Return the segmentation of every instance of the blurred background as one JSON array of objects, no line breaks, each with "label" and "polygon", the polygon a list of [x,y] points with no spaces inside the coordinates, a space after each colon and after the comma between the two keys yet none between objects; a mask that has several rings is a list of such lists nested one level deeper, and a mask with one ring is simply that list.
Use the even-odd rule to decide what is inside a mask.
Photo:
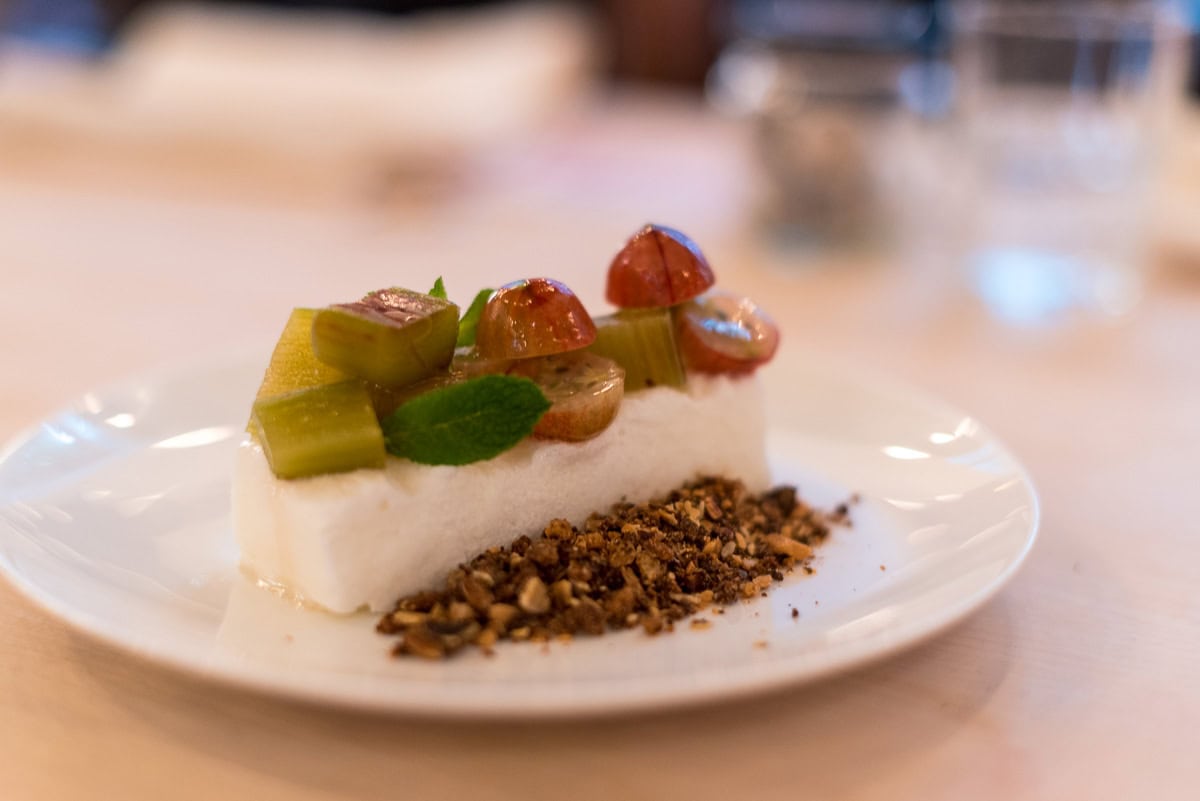
[{"label": "blurred background", "polygon": [[[871,264],[906,273],[915,304],[956,286],[997,319],[1022,325],[1073,318],[1121,318],[1137,309],[1152,263],[1192,272],[1200,261],[1200,41],[1193,33],[1200,2],[953,2],[949,0],[519,0],[291,0],[191,3],[144,0],[2,0],[0,12],[0,179],[23,208],[45,188],[66,187],[110,198],[183,199],[218,207],[358,216],[381,230],[522,233],[560,224],[597,231],[597,273],[628,231],[647,218],[678,225],[721,252],[793,274]],[[542,267],[536,247],[509,244],[512,260]],[[359,288],[374,275],[339,263]],[[64,226],[84,226],[63,206]]]},{"label": "blurred background", "polygon": [[[363,797],[392,797],[396,787],[440,787],[424,796],[526,796],[538,787],[594,786],[593,794],[780,797],[801,774],[811,795],[830,798],[978,797],[981,782],[996,798],[1196,798],[1195,764],[1184,739],[1164,748],[1163,730],[1185,730],[1199,720],[1196,454],[1200,452],[1200,0],[517,0],[512,2],[146,2],[137,0],[0,0],[0,442],[78,396],[96,439],[63,440],[80,465],[108,447],[146,448],[158,432],[241,430],[256,380],[292,308],[346,301],[385,285],[431,286],[442,275],[450,298],[464,305],[481,288],[539,274],[564,280],[596,315],[605,313],[605,270],[625,239],[648,220],[683,229],[703,247],[721,287],[751,297],[774,315],[783,337],[776,363],[763,372],[774,453],[828,487],[885,435],[915,459],[926,455],[917,429],[897,425],[925,408],[924,402],[881,388],[876,401],[790,431],[798,397],[842,388],[845,368],[899,379],[976,416],[1027,465],[1043,501],[1042,533],[1022,574],[972,621],[905,657],[795,695],[678,718],[533,728],[514,738],[262,705],[179,681],[98,649],[0,587],[0,797],[181,797],[179,775],[211,797],[330,798],[357,789]],[[130,552],[184,569],[182,557],[207,547],[206,526],[224,526],[228,442],[161,454],[203,460],[202,481],[182,482],[160,496],[139,491],[138,465],[117,449],[95,478],[66,472],[49,497],[79,489],[99,510],[133,508],[160,536],[133,547],[145,526],[128,531]],[[929,543],[977,520],[947,515],[960,495],[935,495],[910,541]],[[203,402],[179,404],[157,379],[88,394],[127,375],[169,365]],[[913,461],[897,497],[942,475],[932,462]],[[139,587],[138,575],[113,560],[96,563]],[[995,451],[960,452],[983,470]],[[97,398],[130,399],[111,417]],[[118,475],[126,496],[108,496],[107,476]]]}]

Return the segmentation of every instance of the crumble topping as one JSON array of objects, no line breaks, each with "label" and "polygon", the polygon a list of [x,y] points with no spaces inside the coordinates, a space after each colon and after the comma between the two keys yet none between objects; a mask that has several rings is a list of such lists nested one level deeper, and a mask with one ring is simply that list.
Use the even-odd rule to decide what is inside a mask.
[{"label": "crumble topping", "polygon": [[[780,486],[760,494],[749,493],[740,481],[709,477],[689,483],[662,499],[643,504],[617,503],[607,515],[593,514],[580,529],[561,519],[551,520],[537,540],[524,535],[505,547],[493,547],[451,572],[442,589],[425,591],[401,598],[377,623],[379,633],[401,636],[392,653],[442,659],[472,644],[490,655],[498,640],[568,640],[578,634],[600,635],[609,629],[641,628],[650,635],[673,630],[674,623],[700,610],[756,597],[797,567],[810,574],[813,548],[829,537],[831,525],[849,524],[849,507],[843,503],[831,512],[819,512],[798,499],[795,486]],[[697,618],[691,627],[706,629],[712,622]]]}]

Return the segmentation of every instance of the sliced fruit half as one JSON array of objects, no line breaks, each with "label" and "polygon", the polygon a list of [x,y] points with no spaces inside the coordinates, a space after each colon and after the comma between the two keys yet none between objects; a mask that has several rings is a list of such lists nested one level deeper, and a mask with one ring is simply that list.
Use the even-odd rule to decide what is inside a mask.
[{"label": "sliced fruit half", "polygon": [[658,308],[671,306],[692,299],[709,289],[716,281],[706,258],[695,243],[683,233],[665,226],[649,224],[637,232],[614,258],[607,274],[606,299],[619,308]]},{"label": "sliced fruit half", "polygon": [[578,351],[516,362],[508,372],[529,378],[539,385],[551,406],[538,421],[532,434],[537,438],[570,441],[583,441],[598,435],[611,424],[618,411],[624,391],[624,369],[614,361],[586,351]]},{"label": "sliced fruit half", "polygon": [[779,344],[779,330],[769,316],[748,298],[724,293],[712,293],[702,298],[677,307],[674,311],[679,350],[687,369],[695,372],[736,374],[749,373],[772,358]]},{"label": "sliced fruit half", "polygon": [[544,278],[532,278],[507,284],[495,292],[484,307],[476,332],[476,347],[480,356],[486,359],[523,359],[550,355],[581,349],[591,344],[597,335],[594,322],[580,301],[570,289],[558,281]]}]

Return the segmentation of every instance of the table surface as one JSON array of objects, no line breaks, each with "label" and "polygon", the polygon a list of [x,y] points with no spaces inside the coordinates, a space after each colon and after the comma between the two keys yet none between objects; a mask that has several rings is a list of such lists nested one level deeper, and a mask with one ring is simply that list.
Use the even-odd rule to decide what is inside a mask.
[{"label": "table surface", "polygon": [[1200,779],[1194,731],[1200,720],[1200,497],[1195,457],[1200,451],[1200,273],[1160,265],[1148,273],[1146,298],[1131,317],[1112,324],[1086,320],[1033,332],[993,323],[965,294],[951,263],[917,254],[818,256],[772,251],[756,243],[749,215],[756,183],[743,132],[684,105],[665,103],[584,112],[473,166],[418,203],[375,195],[251,203],[232,177],[200,188],[111,169],[9,170],[0,184],[1,338],[5,349],[0,435],[6,438],[87,389],[123,376],[273,338],[281,309],[395,282],[398,270],[443,275],[454,285],[476,286],[502,272],[561,275],[588,300],[599,300],[607,255],[647,216],[676,224],[700,238],[725,282],[770,302],[787,339],[900,379],[972,412],[1010,445],[1032,473],[1044,505],[1041,538],[1022,571],[991,603],[951,631],[902,655],[830,680],[733,703],[627,718],[539,723],[446,722],[353,714],[216,687],[139,660],[65,627],[0,581],[0,797],[23,800],[94,797],[312,799],[357,798],[725,798],[934,799],[1193,798]]}]

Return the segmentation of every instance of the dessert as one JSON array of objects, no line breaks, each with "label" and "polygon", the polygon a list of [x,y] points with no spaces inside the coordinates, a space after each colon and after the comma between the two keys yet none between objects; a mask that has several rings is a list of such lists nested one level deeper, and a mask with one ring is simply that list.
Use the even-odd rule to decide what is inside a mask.
[{"label": "dessert", "polygon": [[773,356],[779,336],[767,317],[749,301],[709,293],[713,272],[694,242],[672,229],[647,225],[613,259],[606,295],[619,311],[594,320],[570,290],[550,279],[529,279],[480,293],[460,321],[458,307],[447,300],[440,279],[430,293],[391,288],[370,293],[360,301],[293,312],[271,359],[236,458],[233,495],[234,528],[245,568],[261,581],[332,612],[391,609],[396,598],[428,588],[475,554],[539,532],[554,518],[576,525],[618,501],[642,504],[704,475],[737,478],[753,493],[768,489],[762,394],[753,370]]}]

